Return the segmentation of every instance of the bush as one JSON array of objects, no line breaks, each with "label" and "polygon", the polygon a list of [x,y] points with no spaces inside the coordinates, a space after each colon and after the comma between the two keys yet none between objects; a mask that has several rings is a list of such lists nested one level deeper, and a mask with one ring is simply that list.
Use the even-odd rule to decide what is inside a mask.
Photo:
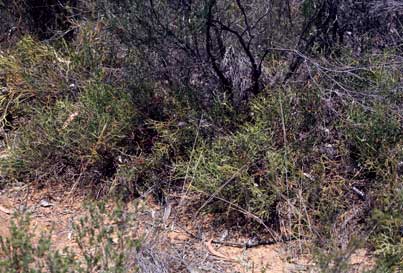
[{"label": "bush", "polygon": [[68,97],[72,95],[69,88],[69,59],[58,54],[53,48],[30,37],[26,36],[18,42],[14,48],[5,54],[0,54],[0,68],[1,72],[0,77],[1,90],[0,95],[0,129],[7,127],[15,127],[20,122],[29,120],[33,112],[33,107],[49,107],[57,100],[61,98]]},{"label": "bush", "polygon": [[331,245],[326,246],[327,249],[315,249],[314,255],[315,263],[315,272],[328,273],[361,272],[363,271],[361,270],[353,268],[358,264],[352,264],[351,258],[357,250],[361,247],[362,242],[355,240],[351,240],[345,249],[341,249],[337,246]]},{"label": "bush", "polygon": [[79,181],[99,181],[104,178],[113,176],[116,170],[117,156],[135,144],[129,141],[130,135],[141,121],[130,98],[124,91],[115,89],[110,86],[94,82],[81,93],[76,102],[65,100],[58,100],[53,108],[38,110],[35,116],[27,126],[21,129],[15,145],[10,151],[9,161],[5,163],[7,172],[9,176],[18,180],[31,179],[44,182],[50,179],[55,179],[65,182],[80,178]]},{"label": "bush", "polygon": [[[26,18],[43,38],[63,33],[74,24],[76,28],[74,40],[52,39],[43,43],[27,36],[0,55],[0,139],[5,136],[9,150],[1,154],[1,179],[46,182],[50,180],[93,186],[103,182],[116,194],[126,196],[152,189],[162,201],[166,192],[184,186],[206,195],[205,204],[214,211],[238,210],[247,215],[252,213],[285,234],[301,238],[315,238],[322,248],[334,240],[335,256],[324,257],[322,270],[344,271],[347,264],[335,261],[347,255],[348,242],[359,233],[371,233],[371,241],[381,258],[380,268],[395,269],[401,265],[401,186],[403,174],[401,50],[399,31],[402,27],[401,5],[394,1],[368,1],[358,4],[348,0],[263,1],[257,0],[233,1],[229,0],[163,1],[124,0],[64,1],[37,11],[37,4],[55,2],[51,0],[15,1],[9,6],[19,5],[14,15],[10,7],[6,11],[7,21],[31,11]],[[14,34],[0,35],[2,42]],[[36,255],[33,247],[25,256]],[[82,8],[70,10],[62,5]],[[76,12],[83,16],[77,22]],[[49,26],[40,23],[49,19]],[[41,17],[49,11],[49,17]]]},{"label": "bush", "polygon": [[[320,91],[314,90],[307,90],[298,93],[293,90],[272,90],[270,94],[265,94],[254,100],[250,105],[252,121],[246,123],[235,133],[217,137],[211,144],[207,143],[199,147],[189,163],[182,163],[178,165],[178,174],[189,179],[189,183],[197,190],[213,196],[217,199],[224,199],[228,202],[247,210],[266,220],[275,220],[288,209],[283,208],[290,202],[300,204],[311,204],[315,209],[320,208],[324,211],[316,214],[322,215],[327,211],[339,211],[333,206],[344,207],[334,200],[331,204],[325,204],[331,194],[337,199],[338,193],[332,190],[334,181],[326,181],[326,173],[333,167],[335,158],[340,154],[344,153],[343,145],[337,146],[335,140],[331,140],[329,133],[337,124],[337,119],[329,114],[329,110],[322,100]],[[301,217],[300,213],[295,211],[295,217]],[[304,223],[308,225],[309,219],[304,219]],[[300,202],[299,198],[303,198],[305,202]],[[293,207],[298,208],[299,204]]]},{"label": "bush", "polygon": [[30,226],[30,219],[28,215],[17,215],[10,228],[11,233],[9,238],[0,238],[0,272],[8,272],[12,273],[23,272],[53,272],[57,273],[78,272],[106,272],[111,273],[138,272],[138,268],[133,262],[136,253],[141,247],[141,240],[134,233],[138,224],[132,216],[125,213],[119,206],[113,211],[107,211],[104,204],[99,203],[95,205],[89,205],[87,209],[88,215],[81,218],[73,227],[74,240],[78,247],[75,251],[71,249],[55,250],[51,240],[51,234],[42,234],[39,239],[35,237]]},{"label": "bush", "polygon": [[378,267],[379,272],[397,272],[403,268],[403,242],[402,238],[403,228],[403,218],[402,214],[403,206],[403,189],[395,189],[392,193],[384,192],[381,200],[384,202],[379,207],[373,210],[371,219],[374,227],[374,233],[371,240],[375,248],[375,252],[379,258],[377,267]]},{"label": "bush", "polygon": [[[3,29],[4,33],[11,34],[25,32],[29,32],[33,34],[41,40],[54,38],[57,37],[63,37],[71,39],[73,37],[72,20],[74,18],[78,15],[78,0],[62,0],[58,1],[54,0],[15,0],[11,1],[0,1],[0,13],[10,14],[5,22],[8,23],[8,28]],[[7,41],[5,37],[0,37],[0,42]]]},{"label": "bush", "polygon": [[50,238],[44,234],[41,235],[37,247],[32,243],[33,233],[30,229],[30,218],[26,215],[22,215],[16,218],[17,221],[12,221],[10,229],[10,237],[6,239],[7,238],[0,237],[0,257],[3,257],[0,261],[0,272],[30,272],[31,265],[36,263],[36,267],[40,270],[44,267],[44,261],[38,260],[44,258],[46,252],[50,251]]},{"label": "bush", "polygon": [[[177,164],[177,175],[188,180],[189,186],[194,190],[206,194],[206,201],[213,210],[221,212],[225,209],[249,211],[267,222],[282,222],[292,234],[314,236],[324,244],[328,240],[336,240],[338,245],[346,246],[349,240],[362,235],[359,231],[364,231],[373,224],[368,217],[372,209],[388,210],[401,180],[398,170],[401,159],[401,122],[398,114],[390,105],[368,104],[357,104],[349,105],[345,99],[336,97],[330,102],[321,91],[311,89],[297,92],[291,89],[286,91],[273,91],[254,100],[250,106],[252,119],[234,133],[216,137],[212,143],[201,142],[188,162],[183,161]],[[366,201],[354,194],[353,185],[363,190]],[[351,215],[349,229],[342,225],[346,215]],[[387,215],[393,219],[397,220],[393,213]]]},{"label": "bush", "polygon": [[225,207],[237,209],[241,208],[254,214],[266,220],[276,220],[276,207],[281,195],[285,193],[287,180],[295,179],[298,175],[296,168],[296,162],[292,159],[292,155],[286,146],[276,146],[277,130],[277,121],[282,120],[280,115],[271,119],[263,118],[266,107],[271,108],[273,117],[280,113],[275,110],[273,102],[280,97],[258,100],[253,105],[255,122],[244,124],[236,133],[217,137],[211,144],[207,143],[199,145],[190,161],[177,164],[178,175],[183,178],[187,178],[193,190],[200,191],[210,196],[216,210],[222,211]]},{"label": "bush", "polygon": [[[215,99],[226,99],[235,106],[239,106],[263,89],[263,63],[268,55],[277,56],[277,52],[269,49],[273,43],[288,43],[292,44],[294,40],[291,18],[298,11],[290,9],[284,1],[275,1],[270,4],[264,1],[212,1],[200,0],[189,3],[181,2],[168,2],[164,1],[148,2],[136,0],[126,0],[117,2],[97,0],[97,12],[101,13],[107,20],[113,31],[123,44],[135,53],[137,60],[130,66],[134,71],[132,77],[143,79],[150,82],[165,82],[172,92],[184,91],[191,95],[193,99],[204,106],[210,106]],[[289,29],[286,33],[280,34],[279,27]],[[281,14],[288,14],[288,16],[277,16]],[[139,18],[138,14],[144,15]]]},{"label": "bush", "polygon": [[[395,112],[388,106],[377,104],[365,110],[363,106],[352,106],[346,120],[345,132],[351,153],[351,157],[355,162],[359,168],[364,168],[365,171],[375,173],[381,177],[384,177],[393,170],[391,168],[396,169],[397,163],[392,159],[399,155],[394,153],[398,152],[397,146],[401,141],[402,134],[401,122],[398,113]],[[390,165],[395,164],[395,167]]]},{"label": "bush", "polygon": [[[142,150],[141,154],[135,155],[129,158],[126,163],[120,165],[112,182],[111,189],[116,193],[140,193],[145,192],[151,189],[157,196],[161,202],[164,198],[164,192],[171,190],[180,184],[173,180],[175,167],[175,162],[189,160],[193,153],[193,149],[203,140],[206,140],[212,137],[212,124],[208,124],[205,119],[200,119],[197,112],[177,101],[166,104],[161,104],[159,110],[164,115],[164,120],[147,119],[145,125],[142,129],[143,134],[147,136],[138,142]],[[201,123],[202,121],[206,122],[202,127]]]}]

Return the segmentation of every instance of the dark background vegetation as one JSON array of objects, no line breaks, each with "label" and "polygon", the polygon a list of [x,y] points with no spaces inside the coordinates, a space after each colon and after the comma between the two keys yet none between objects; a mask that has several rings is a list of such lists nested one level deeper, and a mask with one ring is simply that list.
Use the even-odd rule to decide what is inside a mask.
[{"label": "dark background vegetation", "polygon": [[[199,201],[201,209],[213,211],[218,220],[229,223],[241,215],[244,222],[257,221],[262,226],[256,232],[275,231],[280,239],[311,239],[315,246],[331,251],[348,249],[358,238],[379,256],[378,272],[395,272],[402,268],[403,197],[402,88],[403,5],[400,1],[302,0],[131,0],[106,1],[0,0],[0,141],[8,156],[2,158],[1,184],[24,182],[43,187],[53,181],[71,187],[88,190],[97,197],[112,194],[128,200],[151,190],[163,204],[171,193],[190,194]],[[331,262],[325,266],[338,266]]]}]

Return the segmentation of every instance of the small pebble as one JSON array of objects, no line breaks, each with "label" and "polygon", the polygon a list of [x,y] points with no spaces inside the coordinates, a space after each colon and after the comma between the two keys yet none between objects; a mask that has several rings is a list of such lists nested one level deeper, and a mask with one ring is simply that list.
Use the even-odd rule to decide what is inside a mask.
[{"label": "small pebble", "polygon": [[50,207],[54,205],[52,204],[46,200],[44,199],[42,199],[39,204],[41,207]]}]

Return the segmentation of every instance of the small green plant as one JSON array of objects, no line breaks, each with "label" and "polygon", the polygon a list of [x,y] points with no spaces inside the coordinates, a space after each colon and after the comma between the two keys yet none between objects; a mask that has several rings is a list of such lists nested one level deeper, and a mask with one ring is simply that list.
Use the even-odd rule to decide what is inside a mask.
[{"label": "small green plant", "polygon": [[[139,144],[143,148],[143,153],[129,157],[125,164],[120,164],[112,182],[111,189],[116,194],[122,194],[129,193],[129,195],[141,193],[151,189],[161,198],[163,193],[167,188],[174,171],[174,163],[187,160],[193,155],[194,150],[202,140],[207,138],[211,132],[210,126],[206,126],[202,127],[199,120],[190,109],[186,108],[187,112],[179,108],[175,115],[169,116],[166,120],[162,121],[147,119],[144,130],[151,139],[147,138],[143,139]],[[172,105],[176,109],[178,105]]]},{"label": "small green plant", "polygon": [[0,237],[0,257],[5,257],[0,259],[0,272],[8,272],[12,273],[27,272],[32,272],[31,269],[33,267],[37,268],[37,272],[41,272],[45,266],[45,261],[42,259],[45,257],[46,253],[50,251],[50,237],[44,234],[42,234],[37,244],[34,244],[33,239],[33,232],[30,228],[30,219],[28,215],[19,215],[11,222],[10,233],[10,237],[6,238]]},{"label": "small green plant", "polygon": [[75,240],[83,257],[82,264],[87,272],[103,272],[114,273],[137,272],[137,267],[130,260],[141,247],[141,240],[136,237],[137,225],[131,214],[127,213],[122,207],[118,206],[114,211],[110,212],[106,210],[105,204],[99,203],[95,206],[92,205],[88,207],[88,215],[80,219],[78,224],[74,225],[76,236]]},{"label": "small green plant", "polygon": [[315,272],[328,273],[341,273],[354,272],[354,265],[351,264],[351,258],[355,251],[359,249],[360,245],[359,241],[355,240],[351,240],[348,245],[345,249],[341,249],[336,246],[327,246],[327,249],[315,249],[314,257],[315,261]]},{"label": "small green plant", "polygon": [[0,272],[4,273],[49,272],[59,273],[88,272],[101,272],[110,273],[139,272],[134,262],[135,254],[141,247],[141,240],[135,232],[138,232],[137,223],[132,214],[127,213],[119,205],[112,211],[107,210],[104,203],[96,203],[87,206],[87,215],[83,217],[73,225],[74,237],[78,249],[70,249],[56,250],[52,244],[51,234],[42,234],[38,240],[30,226],[30,218],[26,215],[17,215],[11,225],[9,238],[0,237]]}]

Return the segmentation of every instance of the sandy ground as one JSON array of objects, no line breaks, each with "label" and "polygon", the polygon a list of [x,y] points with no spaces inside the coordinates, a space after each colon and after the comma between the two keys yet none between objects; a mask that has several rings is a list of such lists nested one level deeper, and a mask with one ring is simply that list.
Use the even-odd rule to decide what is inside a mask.
[{"label": "sandy ground", "polygon": [[[317,272],[308,255],[295,257],[292,250],[299,248],[294,244],[302,244],[295,242],[260,246],[248,249],[237,247],[229,247],[211,243],[210,239],[216,240],[220,230],[216,227],[212,228],[204,220],[203,224],[192,222],[182,215],[177,214],[174,208],[165,220],[166,224],[163,233],[170,247],[174,247],[185,255],[192,256],[188,253],[198,253],[198,257],[203,256],[206,262],[216,263],[227,272],[254,273],[263,272],[280,273],[303,272]],[[67,247],[76,248],[73,237],[72,222],[77,220],[85,214],[83,207],[84,197],[72,194],[66,194],[63,189],[57,190],[53,187],[51,193],[48,189],[32,191],[26,186],[5,189],[0,192],[0,236],[7,237],[11,218],[14,212],[23,210],[30,212],[32,220],[32,227],[35,234],[52,231],[52,238],[55,248],[61,250]],[[144,213],[140,221],[144,224],[154,221],[156,217],[164,218],[164,210],[155,203],[151,197],[142,201]],[[364,272],[371,263],[365,250],[360,250],[352,256],[351,261],[355,266],[354,272]],[[195,266],[188,266],[189,273],[210,272],[205,270],[199,269]],[[203,225],[202,240],[197,240],[191,235],[198,232]],[[128,210],[135,209],[129,205]]]}]

